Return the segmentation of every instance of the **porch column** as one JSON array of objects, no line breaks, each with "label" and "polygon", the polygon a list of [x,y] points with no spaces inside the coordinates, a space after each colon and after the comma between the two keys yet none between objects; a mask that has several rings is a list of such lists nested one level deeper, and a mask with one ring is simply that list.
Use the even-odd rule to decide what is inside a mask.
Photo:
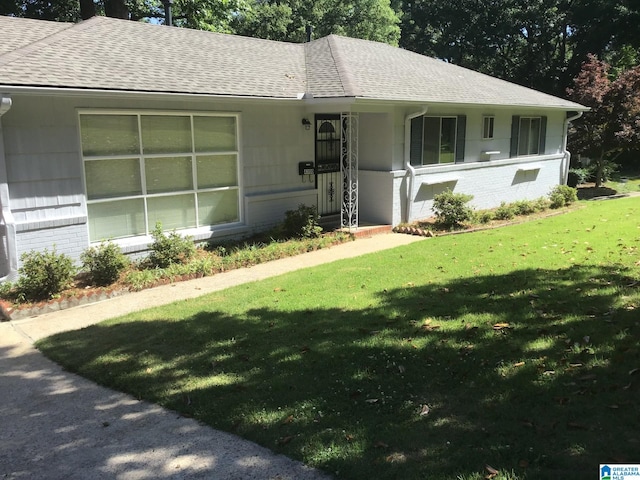
[{"label": "porch column", "polygon": [[348,113],[341,114],[342,136],[341,163],[341,170],[343,182],[342,189],[341,222],[341,227],[350,229],[358,227],[358,125],[358,114]]}]

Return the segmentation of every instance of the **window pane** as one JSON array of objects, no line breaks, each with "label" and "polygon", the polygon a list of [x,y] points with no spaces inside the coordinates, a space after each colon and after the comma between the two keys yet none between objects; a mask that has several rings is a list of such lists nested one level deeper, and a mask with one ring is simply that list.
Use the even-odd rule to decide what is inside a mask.
[{"label": "window pane", "polygon": [[148,221],[148,226],[149,230],[153,230],[157,222],[161,222],[163,230],[168,230],[193,227],[196,227],[194,194],[189,194],[185,195],[177,195],[157,197],[151,197],[147,199]]},{"label": "window pane", "polygon": [[147,193],[158,193],[189,190],[193,190],[193,176],[191,164],[191,157],[164,157],[160,158],[145,158],[145,170]]},{"label": "window pane", "polygon": [[494,122],[494,117],[483,117],[483,139],[489,139],[493,138]]},{"label": "window pane", "polygon": [[520,129],[519,136],[518,155],[528,155],[529,153],[530,123],[531,125],[530,118],[520,118]]},{"label": "window pane", "polygon": [[539,147],[540,127],[540,118],[531,118],[530,121],[530,128],[529,143],[528,154],[538,154]]},{"label": "window pane", "polygon": [[425,117],[424,122],[424,137],[423,164],[437,164],[439,160],[440,130],[440,117]]},{"label": "window pane", "polygon": [[152,116],[144,115],[141,117],[143,152],[146,154],[169,153],[184,153],[192,151],[190,116]]},{"label": "window pane", "polygon": [[235,222],[239,221],[238,204],[238,189],[216,192],[210,192],[198,193],[199,222],[201,226]]},{"label": "window pane", "polygon": [[113,201],[88,205],[88,217],[90,241],[94,242],[107,239],[139,235],[145,234],[144,211],[144,204],[142,199],[132,199],[128,200]]},{"label": "window pane", "polygon": [[142,193],[141,185],[139,159],[110,159],[108,160],[85,161],[85,170],[87,193],[88,199],[109,198],[113,197],[138,195]]},{"label": "window pane", "polygon": [[442,118],[440,152],[440,163],[454,163],[455,161],[456,126],[456,118]]},{"label": "window pane", "polygon": [[210,155],[208,156],[201,156],[197,157],[197,179],[199,189],[208,188],[213,188],[227,186],[238,186],[236,155]]},{"label": "window pane", "polygon": [[236,121],[235,117],[199,116],[193,116],[194,128],[195,150],[197,152],[233,151],[237,150],[236,141]]},{"label": "window pane", "polygon": [[139,142],[137,116],[133,115],[81,115],[80,118],[82,151],[84,156],[98,156],[139,154],[140,147]]}]

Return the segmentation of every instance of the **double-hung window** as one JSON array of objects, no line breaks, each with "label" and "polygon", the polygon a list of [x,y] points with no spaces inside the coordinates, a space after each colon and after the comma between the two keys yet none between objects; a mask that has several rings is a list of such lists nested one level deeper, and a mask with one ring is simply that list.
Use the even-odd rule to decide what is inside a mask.
[{"label": "double-hung window", "polygon": [[512,116],[512,128],[510,157],[530,155],[544,154],[545,150],[546,128],[546,116]]},{"label": "double-hung window", "polygon": [[149,234],[160,221],[164,230],[195,228],[239,221],[238,139],[237,116],[233,114],[185,113],[101,113],[80,112],[80,128],[86,190],[90,240],[94,242],[103,240]]},{"label": "double-hung window", "polygon": [[466,121],[466,116],[428,116],[411,119],[411,136],[410,155],[411,165],[417,166],[426,165],[445,164],[463,161],[464,157],[464,152]]}]

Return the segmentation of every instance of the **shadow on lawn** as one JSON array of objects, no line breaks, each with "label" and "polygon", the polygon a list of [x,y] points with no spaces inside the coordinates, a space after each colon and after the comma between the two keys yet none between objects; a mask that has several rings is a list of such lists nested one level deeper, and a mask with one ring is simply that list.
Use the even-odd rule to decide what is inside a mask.
[{"label": "shadow on lawn", "polygon": [[[523,478],[587,478],[596,474],[599,462],[640,462],[639,375],[632,371],[640,366],[637,289],[626,271],[612,267],[577,267],[558,271],[524,269],[504,276],[481,276],[452,282],[377,292],[382,303],[364,310],[314,309],[287,312],[269,308],[248,311],[242,317],[229,317],[210,306],[186,319],[143,321],[97,326],[48,338],[41,345],[46,353],[69,368],[105,384],[157,402],[225,430],[231,431],[345,478],[450,478],[482,472],[485,463]],[[286,302],[287,291],[273,292],[275,301]]]}]

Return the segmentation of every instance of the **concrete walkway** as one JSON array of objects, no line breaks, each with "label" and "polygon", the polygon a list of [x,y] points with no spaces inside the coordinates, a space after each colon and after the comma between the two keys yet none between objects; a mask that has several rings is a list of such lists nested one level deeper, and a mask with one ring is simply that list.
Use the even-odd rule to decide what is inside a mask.
[{"label": "concrete walkway", "polygon": [[193,297],[300,269],[412,243],[423,238],[396,234],[384,234],[297,256],[204,278],[132,293],[105,301],[17,321],[0,323],[0,478],[5,479],[244,479],[312,480],[329,478],[323,474],[236,436],[220,432],[157,406],[105,388],[65,371],[41,355],[31,344],[35,341],[58,332],[81,328],[112,317]]}]

